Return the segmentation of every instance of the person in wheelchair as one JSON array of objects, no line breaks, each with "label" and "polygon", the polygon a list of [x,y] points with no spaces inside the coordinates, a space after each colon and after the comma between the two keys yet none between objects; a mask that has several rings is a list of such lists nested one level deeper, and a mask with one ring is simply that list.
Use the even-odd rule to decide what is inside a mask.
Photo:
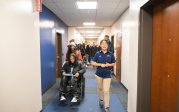
[{"label": "person in wheelchair", "polygon": [[[68,91],[67,90],[68,83],[70,82],[73,77],[73,81],[74,85],[79,85],[76,83],[80,83],[82,77],[80,76],[82,75],[86,72],[85,68],[82,64],[78,62],[77,56],[73,53],[71,54],[70,55],[70,60],[65,62],[62,68],[62,74],[60,88],[60,101],[66,101],[66,95]],[[74,86],[73,89],[73,93],[72,91],[73,97],[71,101],[72,103],[77,102],[78,102],[79,98],[81,93],[78,91],[80,88],[80,86]],[[65,74],[73,74],[73,76],[72,77],[68,76],[65,76]]]}]

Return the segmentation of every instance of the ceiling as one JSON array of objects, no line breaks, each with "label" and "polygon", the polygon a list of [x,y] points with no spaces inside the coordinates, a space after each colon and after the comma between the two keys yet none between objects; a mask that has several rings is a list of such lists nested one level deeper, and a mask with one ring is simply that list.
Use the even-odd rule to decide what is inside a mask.
[{"label": "ceiling", "polygon": [[[83,26],[83,22],[95,22],[97,27],[98,26],[103,27],[108,26],[112,26],[113,24],[119,17],[129,6],[129,0],[43,0],[43,4],[53,12],[60,18],[69,26],[77,27],[81,27]],[[84,9],[77,9],[76,5],[76,1],[97,1],[97,9],[90,9],[92,10]]]},{"label": "ceiling", "polygon": [[80,27],[82,28],[76,28],[77,31],[85,38],[95,38],[99,37],[104,29],[105,28],[100,27],[102,28],[93,28],[95,27],[90,28],[86,28]]}]

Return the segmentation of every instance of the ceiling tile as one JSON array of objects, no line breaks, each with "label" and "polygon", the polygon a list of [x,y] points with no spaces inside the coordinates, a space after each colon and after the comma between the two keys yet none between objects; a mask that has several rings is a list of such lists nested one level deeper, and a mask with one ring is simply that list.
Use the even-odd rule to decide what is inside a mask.
[{"label": "ceiling tile", "polygon": [[[76,2],[77,0],[47,0],[43,0],[43,4],[53,12],[60,18],[69,26],[79,26],[79,27],[83,26],[82,23],[86,21],[92,21],[96,22],[96,25],[99,26],[111,26],[122,13],[124,11],[129,7],[129,0],[87,0],[90,1],[98,1],[98,8],[95,10],[81,10],[77,9],[75,1]],[[83,0],[79,0],[77,1],[85,1]]]},{"label": "ceiling tile", "polygon": [[99,2],[98,5],[98,9],[107,9],[105,8],[110,9],[115,9],[117,7],[118,3],[119,2]]}]

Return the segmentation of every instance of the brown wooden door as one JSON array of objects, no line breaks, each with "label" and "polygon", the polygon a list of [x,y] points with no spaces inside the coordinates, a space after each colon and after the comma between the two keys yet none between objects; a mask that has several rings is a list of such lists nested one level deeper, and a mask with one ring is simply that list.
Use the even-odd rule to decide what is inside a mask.
[{"label": "brown wooden door", "polygon": [[111,44],[114,49],[114,36],[115,35],[111,36]]},{"label": "brown wooden door", "polygon": [[177,112],[177,99],[178,85],[179,65],[179,2],[171,2],[175,0],[168,0],[163,2],[159,5],[154,8],[153,13],[153,33],[152,64],[152,71],[151,90],[151,112]]},{"label": "brown wooden door", "polygon": [[118,81],[121,81],[121,52],[122,42],[122,38],[120,34],[117,34],[116,37],[116,77]]},{"label": "brown wooden door", "polygon": [[60,70],[62,67],[62,39],[61,34],[57,33],[56,34],[56,77],[57,79],[60,75]]}]

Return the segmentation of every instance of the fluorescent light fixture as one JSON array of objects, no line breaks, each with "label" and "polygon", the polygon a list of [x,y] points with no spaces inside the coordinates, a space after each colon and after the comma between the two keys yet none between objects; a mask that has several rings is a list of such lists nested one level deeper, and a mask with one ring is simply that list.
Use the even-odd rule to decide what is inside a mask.
[{"label": "fluorescent light fixture", "polygon": [[87,22],[83,23],[83,25],[89,26],[93,25],[91,26],[97,25],[93,22]]},{"label": "fluorescent light fixture", "polygon": [[76,2],[78,9],[96,9],[97,7],[97,2],[78,2],[80,1]]},{"label": "fluorescent light fixture", "polygon": [[94,33],[94,31],[86,31],[86,33]]}]

